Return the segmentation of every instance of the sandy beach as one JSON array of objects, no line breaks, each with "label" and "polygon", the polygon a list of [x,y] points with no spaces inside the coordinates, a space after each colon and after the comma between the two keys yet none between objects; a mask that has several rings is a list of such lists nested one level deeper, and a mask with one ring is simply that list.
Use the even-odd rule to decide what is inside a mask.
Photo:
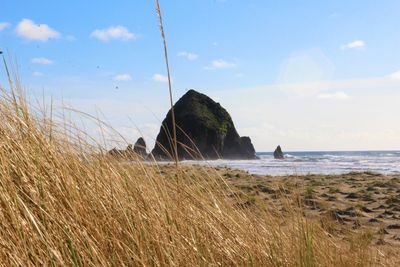
[{"label": "sandy beach", "polygon": [[[390,258],[400,257],[400,175],[385,175],[367,172],[361,173],[351,173],[339,175],[319,175],[315,174],[305,175],[274,176],[251,174],[245,171],[223,167],[211,168],[195,165],[183,166],[184,171],[198,173],[209,173],[218,175],[225,180],[232,190],[232,192],[227,193],[238,208],[255,212],[265,210],[277,217],[282,217],[282,227],[292,224],[285,220],[293,220],[293,213],[298,213],[306,219],[319,224],[326,232],[331,237],[338,242],[351,246],[355,242],[365,242],[381,251],[385,251]],[[171,165],[161,167],[168,174],[174,171]]]},{"label": "sandy beach", "polygon": [[226,169],[220,169],[221,174],[234,186],[239,194],[245,194],[249,205],[267,205],[271,207],[271,211],[284,213],[288,200],[299,206],[303,207],[308,217],[323,221],[331,219],[336,222],[335,230],[350,230],[354,232],[369,230],[374,235],[371,241],[379,245],[388,244],[400,246],[400,176],[387,176],[371,173],[352,173],[341,175],[311,175],[278,177],[251,175],[241,171]]}]

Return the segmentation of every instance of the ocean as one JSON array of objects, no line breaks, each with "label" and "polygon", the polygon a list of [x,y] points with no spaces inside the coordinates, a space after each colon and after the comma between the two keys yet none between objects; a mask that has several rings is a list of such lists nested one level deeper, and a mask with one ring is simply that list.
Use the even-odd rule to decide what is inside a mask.
[{"label": "ocean", "polygon": [[400,174],[400,151],[316,151],[314,152],[286,152],[284,160],[274,160],[272,152],[260,152],[256,155],[261,159],[253,160],[228,160],[198,161],[184,161],[187,163],[204,164],[212,166],[236,168],[246,171],[253,174],[272,175],[280,176],[285,175],[323,174],[340,174],[352,172],[366,172],[366,171],[384,174]]}]

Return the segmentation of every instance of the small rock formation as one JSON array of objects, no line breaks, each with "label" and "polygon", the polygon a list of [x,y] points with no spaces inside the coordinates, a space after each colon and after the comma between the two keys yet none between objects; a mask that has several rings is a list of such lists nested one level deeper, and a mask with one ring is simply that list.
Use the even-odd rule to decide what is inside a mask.
[{"label": "small rock formation", "polygon": [[240,137],[241,148],[242,152],[246,155],[250,155],[252,159],[259,158],[256,156],[256,152],[254,147],[251,141],[250,137],[246,136],[241,136],[243,137]]},{"label": "small rock formation", "polygon": [[[220,105],[207,96],[194,90],[190,90],[178,100],[174,106],[177,130],[178,152],[179,159],[201,159],[202,157],[208,159],[216,159],[220,158],[231,159],[257,159],[254,148],[249,137],[240,137],[235,128],[232,120],[228,112]],[[152,152],[153,156],[158,159],[171,160],[173,154],[172,130],[172,115],[170,110],[163,122],[156,140],[156,144]]]},{"label": "small rock formation", "polygon": [[146,158],[147,156],[146,145],[145,141],[141,136],[136,142],[134,145],[133,151],[138,155],[142,157],[142,158]]},{"label": "small rock formation", "polygon": [[146,147],[146,143],[142,137],[140,137],[135,144],[136,145],[129,144],[125,150],[121,150],[116,148],[114,148],[109,151],[108,150],[108,155],[110,155],[116,158],[120,158],[124,159],[133,160],[137,159],[137,155],[144,159],[147,157]]},{"label": "small rock formation", "polygon": [[121,159],[133,159],[134,156],[133,147],[130,143],[124,151],[122,148],[122,150],[115,148],[114,148],[109,151],[108,150],[108,155],[110,155],[116,158]]},{"label": "small rock formation", "polygon": [[110,150],[110,152],[109,150],[107,154],[114,157],[118,158],[119,157],[123,157],[124,153],[124,150],[121,150],[114,148]]},{"label": "small rock formation", "polygon": [[273,154],[275,159],[284,159],[284,154],[279,144],[278,146],[275,150]]}]

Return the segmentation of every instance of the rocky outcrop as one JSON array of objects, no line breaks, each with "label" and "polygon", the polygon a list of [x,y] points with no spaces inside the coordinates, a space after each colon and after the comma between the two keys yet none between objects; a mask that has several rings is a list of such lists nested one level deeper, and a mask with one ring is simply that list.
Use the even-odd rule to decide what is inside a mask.
[{"label": "rocky outcrop", "polygon": [[142,158],[146,158],[147,156],[146,145],[145,141],[141,136],[136,142],[134,145],[133,151],[138,155],[142,157]]},{"label": "rocky outcrop", "polygon": [[123,148],[122,150],[120,149],[114,148],[109,151],[108,150],[108,155],[112,156],[116,158],[123,159],[133,159],[135,154],[134,155],[133,148],[133,147],[130,143],[125,150]]},{"label": "rocky outcrop", "polygon": [[241,148],[243,153],[246,155],[252,155],[251,159],[252,158],[257,158],[255,149],[251,141],[250,137],[246,136],[242,136],[244,137],[240,137]]},{"label": "rocky outcrop", "polygon": [[275,150],[273,154],[275,159],[284,159],[284,154],[279,144],[278,146]]},{"label": "rocky outcrop", "polygon": [[108,155],[112,156],[116,158],[132,160],[138,159],[138,155],[139,156],[144,160],[147,156],[146,148],[146,144],[143,138],[140,137],[135,144],[136,145],[129,144],[125,150],[124,149],[120,150],[121,149],[114,148],[109,151],[108,150]]},{"label": "rocky outcrop", "polygon": [[116,148],[114,148],[107,152],[108,155],[118,158],[121,157],[123,157],[125,153],[125,150],[120,150]]},{"label": "rocky outcrop", "polygon": [[[220,105],[207,96],[194,90],[190,90],[178,100],[174,106],[177,129],[178,153],[179,159],[202,159],[200,158],[213,159],[221,158],[230,159],[256,159],[255,150],[249,137],[240,137],[228,112]],[[152,152],[153,156],[158,159],[171,159],[173,154],[172,135],[172,115],[170,110],[163,122],[156,140],[156,144]]]}]

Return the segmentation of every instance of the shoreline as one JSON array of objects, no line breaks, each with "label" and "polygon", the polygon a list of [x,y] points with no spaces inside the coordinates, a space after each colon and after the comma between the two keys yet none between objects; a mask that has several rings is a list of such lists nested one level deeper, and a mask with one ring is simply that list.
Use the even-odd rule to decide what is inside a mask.
[{"label": "shoreline", "polygon": [[[321,171],[320,172],[314,171],[305,171],[300,167],[295,166],[291,166],[286,168],[282,166],[271,166],[265,167],[265,169],[269,168],[269,172],[265,170],[258,170],[256,166],[253,170],[251,167],[254,160],[250,161],[246,160],[202,160],[204,161],[196,160],[186,160],[179,163],[183,165],[208,167],[213,168],[226,168],[235,169],[246,172],[250,174],[268,176],[278,176],[282,177],[289,176],[298,176],[321,175],[334,175],[359,174],[368,173],[378,175],[390,176],[391,175],[396,176],[400,176],[400,172],[381,172],[371,169],[369,169],[349,170],[327,172]],[[286,172],[281,171],[277,172],[270,171],[277,167],[281,167],[282,169],[286,169]],[[158,160],[157,164],[161,163],[164,164],[175,164],[172,162],[159,162]],[[237,165],[244,164],[249,166],[243,167]],[[222,163],[224,162],[229,162],[232,164]],[[278,159],[277,164],[281,163]]]}]

